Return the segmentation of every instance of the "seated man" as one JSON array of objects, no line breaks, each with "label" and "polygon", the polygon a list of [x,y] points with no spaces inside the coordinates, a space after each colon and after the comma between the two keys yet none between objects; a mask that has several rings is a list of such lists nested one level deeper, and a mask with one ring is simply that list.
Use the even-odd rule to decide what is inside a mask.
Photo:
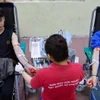
[{"label": "seated man", "polygon": [[26,59],[24,54],[20,47],[20,44],[18,42],[18,38],[16,34],[14,33],[12,29],[8,29],[4,27],[5,23],[5,19],[6,20],[2,9],[0,7],[0,95],[2,99],[3,100],[12,100],[12,96],[14,81],[14,70],[13,61],[15,65],[18,60],[19,60],[27,71],[30,73],[30,69],[29,71],[30,68],[34,68],[33,66],[29,64],[27,59]]},{"label": "seated man", "polygon": [[[100,31],[99,31],[97,32],[93,35],[93,36],[91,40],[91,47],[93,50],[92,62],[95,61],[95,62],[92,66],[92,70],[91,77],[88,79],[87,84],[88,86],[92,88],[96,86],[97,82],[97,76],[99,68],[100,64],[99,66],[99,61],[100,61],[99,57],[100,53],[99,55],[100,50],[99,52],[100,48]],[[90,80],[93,80],[93,84],[89,83]]]}]

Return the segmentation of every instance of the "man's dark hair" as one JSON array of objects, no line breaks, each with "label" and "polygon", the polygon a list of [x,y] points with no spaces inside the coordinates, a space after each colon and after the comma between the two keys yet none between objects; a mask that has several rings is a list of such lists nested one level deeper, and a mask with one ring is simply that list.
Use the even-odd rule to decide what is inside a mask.
[{"label": "man's dark hair", "polygon": [[0,18],[5,16],[4,15],[2,8],[0,8]]},{"label": "man's dark hair", "polygon": [[64,37],[58,34],[53,34],[55,35],[51,35],[46,41],[45,45],[45,49],[46,53],[53,57],[55,61],[59,62],[62,61],[66,60],[68,57],[68,48],[66,40]]}]

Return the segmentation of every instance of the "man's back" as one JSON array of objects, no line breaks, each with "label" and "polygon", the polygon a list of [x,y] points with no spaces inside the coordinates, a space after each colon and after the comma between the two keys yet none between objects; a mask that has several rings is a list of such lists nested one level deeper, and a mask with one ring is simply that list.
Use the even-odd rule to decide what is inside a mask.
[{"label": "man's back", "polygon": [[[84,75],[83,74],[82,66],[79,64],[73,64],[69,63],[68,65],[58,65],[53,63],[48,67],[50,68],[46,68],[41,70],[37,73],[36,78],[38,75],[39,83],[40,84],[35,83],[37,84],[32,86],[34,88],[35,88],[39,85],[43,87],[44,89],[43,94],[42,92],[42,96],[43,100],[76,100],[75,93],[76,88],[79,82],[80,81],[81,81]],[[33,82],[31,80],[31,83],[35,82],[36,82],[35,77],[34,78]]]}]

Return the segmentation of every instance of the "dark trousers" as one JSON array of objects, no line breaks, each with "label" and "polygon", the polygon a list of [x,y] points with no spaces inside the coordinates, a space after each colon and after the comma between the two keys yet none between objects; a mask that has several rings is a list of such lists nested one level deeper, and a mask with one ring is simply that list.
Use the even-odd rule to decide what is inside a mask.
[{"label": "dark trousers", "polygon": [[14,84],[14,74],[10,76],[5,80],[4,79],[4,83],[2,87],[0,87],[0,100],[12,100],[12,96]]}]

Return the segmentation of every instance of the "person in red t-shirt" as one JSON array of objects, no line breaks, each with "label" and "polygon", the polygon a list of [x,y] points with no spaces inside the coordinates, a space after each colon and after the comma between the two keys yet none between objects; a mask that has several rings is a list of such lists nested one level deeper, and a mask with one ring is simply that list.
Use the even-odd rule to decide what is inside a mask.
[{"label": "person in red t-shirt", "polygon": [[78,63],[76,63],[72,64],[71,62],[67,60],[68,58],[68,49],[66,41],[66,39],[62,37],[62,36],[58,34],[53,34],[55,35],[51,35],[46,41],[45,46],[45,50],[48,57],[52,62],[49,66],[48,68],[44,68],[39,70],[32,79],[32,77],[31,77],[26,73],[21,65],[22,64],[16,65],[15,70],[16,71],[22,74],[23,78],[31,85],[33,89],[36,89],[40,87],[43,87],[42,98],[44,100],[76,100],[76,96],[75,91],[77,87],[79,82],[83,79],[84,75],[84,73],[82,69],[82,65]]}]

